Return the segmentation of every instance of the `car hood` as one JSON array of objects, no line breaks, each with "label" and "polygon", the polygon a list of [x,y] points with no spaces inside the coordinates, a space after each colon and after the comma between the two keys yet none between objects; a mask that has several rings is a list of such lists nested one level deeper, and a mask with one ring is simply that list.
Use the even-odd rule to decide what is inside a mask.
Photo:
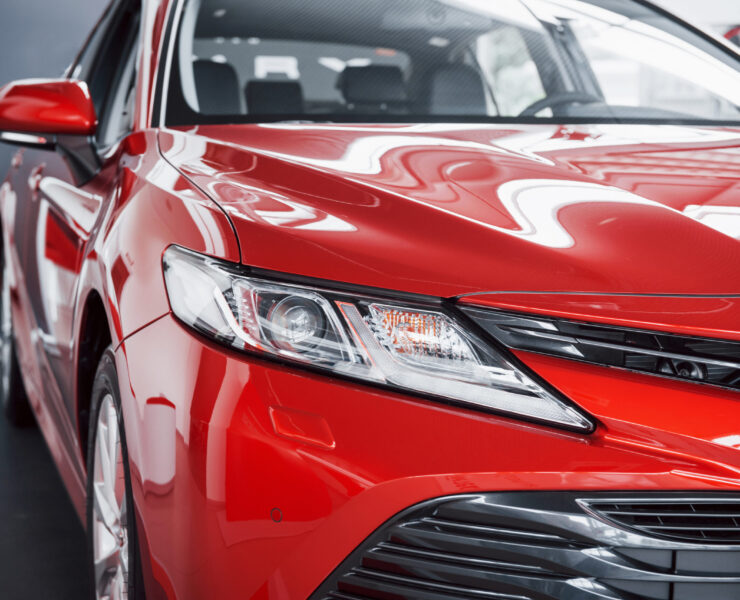
[{"label": "car hood", "polygon": [[245,264],[272,270],[382,288],[447,297],[494,292],[543,292],[615,295],[731,296],[740,294],[740,130],[665,126],[615,125],[583,126],[520,125],[357,125],[265,124],[167,129],[159,133],[163,156],[221,206],[233,222]]}]

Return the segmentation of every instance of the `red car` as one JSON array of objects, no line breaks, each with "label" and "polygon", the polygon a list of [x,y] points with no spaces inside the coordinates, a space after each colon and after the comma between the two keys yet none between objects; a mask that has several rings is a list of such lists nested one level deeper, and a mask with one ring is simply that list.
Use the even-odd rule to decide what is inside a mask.
[{"label": "red car", "polygon": [[638,0],[116,0],[109,8],[63,79],[12,82],[0,90],[1,139],[21,146],[0,189],[2,221],[2,404],[8,418],[19,425],[35,416],[88,534],[96,599],[417,600],[728,600],[740,595],[740,59],[727,45]]}]

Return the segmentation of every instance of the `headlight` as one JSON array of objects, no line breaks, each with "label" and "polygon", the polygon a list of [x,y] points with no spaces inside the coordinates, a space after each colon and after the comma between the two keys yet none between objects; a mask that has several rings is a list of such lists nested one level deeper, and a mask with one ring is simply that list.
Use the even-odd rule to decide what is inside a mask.
[{"label": "headlight", "polygon": [[239,350],[262,354],[358,380],[480,409],[495,411],[581,431],[593,430],[592,423],[553,390],[548,389],[502,350],[498,350],[440,302],[398,300],[277,281],[251,272],[247,269],[172,246],[164,254],[164,273],[172,311],[180,321],[210,338]]}]

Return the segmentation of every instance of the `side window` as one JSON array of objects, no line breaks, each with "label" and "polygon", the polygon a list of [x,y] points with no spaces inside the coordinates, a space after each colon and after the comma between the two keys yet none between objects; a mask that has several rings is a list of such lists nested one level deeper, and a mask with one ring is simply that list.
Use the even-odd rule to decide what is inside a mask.
[{"label": "side window", "polygon": [[109,147],[129,131],[132,124],[136,63],[139,35],[139,1],[125,0],[117,8],[106,15],[85,49],[72,73],[72,77],[78,77],[85,80],[88,84],[99,122],[97,138],[99,148]]},{"label": "side window", "polygon": [[479,38],[477,44],[477,53],[481,67],[491,86],[501,116],[516,116],[533,103],[545,97],[546,93],[537,66],[519,29],[512,26],[503,26]]},{"label": "side window", "polygon": [[113,9],[109,6],[93,29],[74,62],[67,71],[66,76],[72,79],[87,81],[94,65],[94,61],[99,47],[107,29],[110,25]]},{"label": "side window", "polygon": [[104,148],[110,146],[123,137],[131,130],[133,123],[133,112],[135,97],[136,69],[138,52],[138,35],[131,36],[114,77],[106,100],[106,104],[99,118],[98,145]]}]

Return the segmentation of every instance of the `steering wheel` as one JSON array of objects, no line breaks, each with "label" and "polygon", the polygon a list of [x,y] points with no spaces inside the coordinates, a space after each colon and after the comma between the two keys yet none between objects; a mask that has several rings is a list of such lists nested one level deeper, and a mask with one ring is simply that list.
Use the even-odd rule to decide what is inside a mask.
[{"label": "steering wheel", "polygon": [[584,92],[564,92],[551,95],[535,102],[529,106],[518,115],[521,117],[533,117],[543,110],[547,108],[555,109],[557,107],[569,104],[579,104],[602,103],[603,99],[591,94]]}]

